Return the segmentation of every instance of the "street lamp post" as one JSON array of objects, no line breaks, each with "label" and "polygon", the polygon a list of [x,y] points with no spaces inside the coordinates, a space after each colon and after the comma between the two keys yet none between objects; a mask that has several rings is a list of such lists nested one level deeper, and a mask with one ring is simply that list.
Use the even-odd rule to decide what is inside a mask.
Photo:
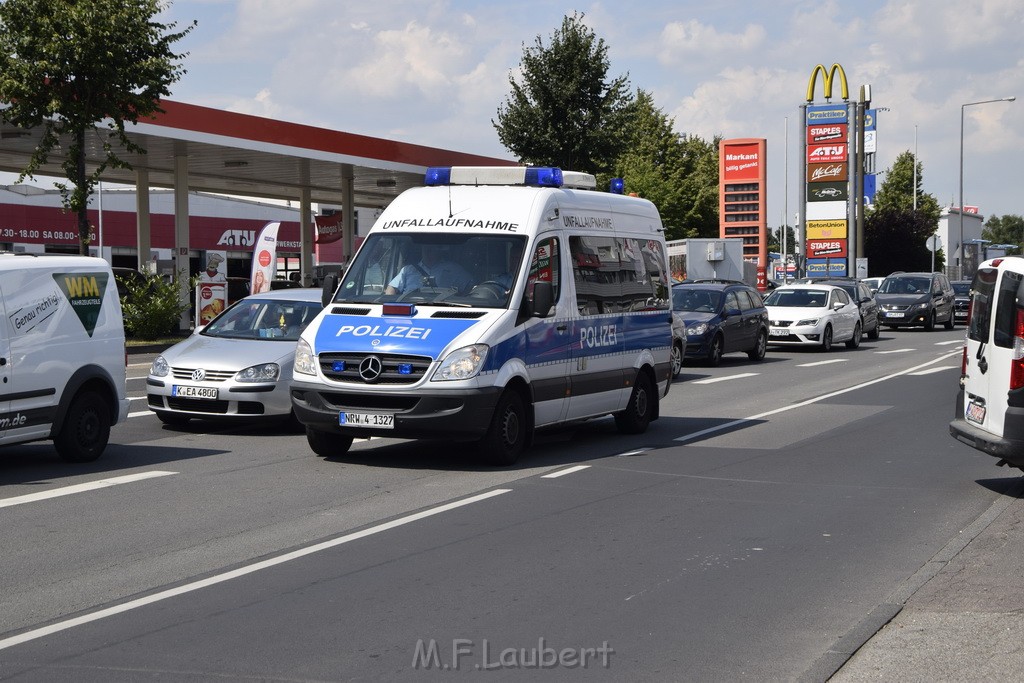
[{"label": "street lamp post", "polygon": [[959,180],[959,243],[958,247],[960,255],[958,262],[959,279],[963,279],[964,275],[963,270],[963,264],[965,259],[963,219],[964,209],[963,191],[964,147],[964,113],[965,107],[997,102],[1011,102],[1015,100],[1015,96],[965,103],[961,105],[960,132]]}]

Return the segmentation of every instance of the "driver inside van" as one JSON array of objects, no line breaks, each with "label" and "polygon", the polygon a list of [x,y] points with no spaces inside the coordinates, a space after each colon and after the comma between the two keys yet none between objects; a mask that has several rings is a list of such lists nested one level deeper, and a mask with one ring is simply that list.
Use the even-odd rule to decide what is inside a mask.
[{"label": "driver inside van", "polygon": [[473,278],[462,266],[448,258],[442,245],[425,244],[422,248],[422,258],[416,263],[410,263],[403,267],[389,283],[385,290],[385,295],[403,294],[426,287],[448,289],[453,289],[463,293],[473,285]]}]

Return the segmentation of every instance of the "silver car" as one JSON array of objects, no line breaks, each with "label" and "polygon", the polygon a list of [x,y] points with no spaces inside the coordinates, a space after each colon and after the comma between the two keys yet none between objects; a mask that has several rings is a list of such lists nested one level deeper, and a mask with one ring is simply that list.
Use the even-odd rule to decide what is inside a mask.
[{"label": "silver car", "polygon": [[322,289],[283,289],[250,296],[238,301],[185,340],[171,347],[153,361],[147,380],[148,405],[164,424],[181,425],[192,419],[251,419],[265,417],[292,418],[289,390],[296,346],[301,332],[321,310]]}]

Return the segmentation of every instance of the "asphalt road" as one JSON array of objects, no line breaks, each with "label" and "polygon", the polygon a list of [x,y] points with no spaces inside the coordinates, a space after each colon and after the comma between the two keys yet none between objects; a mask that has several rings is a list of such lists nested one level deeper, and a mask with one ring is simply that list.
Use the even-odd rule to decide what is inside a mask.
[{"label": "asphalt road", "polygon": [[[129,423],[116,427],[108,451],[97,464],[68,466],[46,444],[11,447],[0,460],[0,516],[5,560],[0,567],[0,680],[114,681],[145,678],[314,681],[432,679],[486,670],[495,677],[653,681],[826,680],[850,652],[891,618],[891,599],[955,536],[979,517],[1020,477],[947,436],[958,376],[961,330],[885,332],[856,351],[771,350],[762,364],[732,354],[717,368],[687,366],[662,406],[662,416],[643,436],[621,436],[609,418],[542,436],[533,450],[513,469],[480,467],[458,443],[360,440],[343,459],[322,460],[310,453],[303,436],[272,425],[165,428],[136,400]],[[141,397],[143,380],[132,379],[129,388]],[[130,377],[142,378],[146,367],[132,367]]]}]

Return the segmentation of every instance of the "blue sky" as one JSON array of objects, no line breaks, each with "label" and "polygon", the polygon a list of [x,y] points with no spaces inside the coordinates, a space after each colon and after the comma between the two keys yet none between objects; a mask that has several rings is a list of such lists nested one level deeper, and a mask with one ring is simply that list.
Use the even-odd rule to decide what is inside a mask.
[{"label": "blue sky", "polygon": [[[673,0],[563,4],[547,1],[431,0],[175,0],[165,12],[165,20],[200,23],[176,48],[188,52],[183,80],[173,85],[170,99],[372,136],[506,158],[491,122],[509,90],[509,75],[517,71],[525,46],[540,36],[546,45],[564,16],[578,10],[609,47],[610,76],[628,74],[631,86],[653,92],[655,104],[673,118],[678,132],[701,136],[768,138],[769,225],[782,221],[784,205],[795,214],[802,133],[799,108],[814,64],[840,62],[848,75],[853,98],[861,84],[871,84],[874,105],[891,109],[878,115],[878,170],[887,169],[899,153],[916,149],[923,166],[923,189],[944,205],[957,203],[961,104],[1014,95],[1023,99],[966,108],[963,203],[979,205],[984,215],[1024,214],[1024,199],[1017,188],[1024,151],[1024,7],[1022,0]],[[784,199],[787,119],[788,123],[788,206]]]}]

